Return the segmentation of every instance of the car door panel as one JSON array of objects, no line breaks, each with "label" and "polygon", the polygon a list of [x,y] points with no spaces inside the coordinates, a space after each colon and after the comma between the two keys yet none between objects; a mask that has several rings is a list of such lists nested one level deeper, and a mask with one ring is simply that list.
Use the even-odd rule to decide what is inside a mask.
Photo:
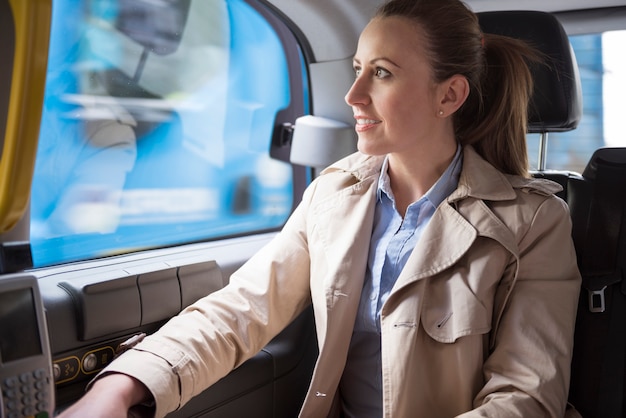
[{"label": "car door panel", "polygon": [[[82,395],[88,382],[113,359],[119,345],[134,335],[154,332],[168,319],[190,303],[224,286],[228,281],[224,271],[229,275],[274,235],[262,234],[258,236],[227,240],[223,242],[147,252],[97,261],[37,270],[42,296],[46,310],[57,392],[57,404],[60,409],[67,407]],[[176,417],[199,416],[215,417],[228,416],[292,416],[296,414],[304,396],[317,352],[312,314],[308,309],[254,357],[172,415]]]}]

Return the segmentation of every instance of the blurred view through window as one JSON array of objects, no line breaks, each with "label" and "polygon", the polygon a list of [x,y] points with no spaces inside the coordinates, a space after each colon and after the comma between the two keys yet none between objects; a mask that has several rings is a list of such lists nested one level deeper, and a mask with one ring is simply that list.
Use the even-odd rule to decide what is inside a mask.
[{"label": "blurred view through window", "polygon": [[[626,92],[626,56],[623,51],[626,44],[626,31],[612,31],[599,34],[571,35],[570,41],[575,52],[580,72],[583,98],[583,117],[577,128],[573,131],[561,133],[549,133],[546,163],[547,169],[569,170],[581,173],[595,150],[602,147],[626,147],[626,139],[623,128],[624,114],[621,103]],[[537,168],[539,135],[528,135],[529,156],[532,168]]]},{"label": "blurred view through window", "polygon": [[281,41],[270,24],[244,0],[54,0],[53,17],[45,100],[31,202],[31,242],[35,267],[146,248],[158,247],[280,227],[292,209],[292,170],[289,164],[270,158],[269,152],[276,113],[289,105],[291,96],[286,56]]}]

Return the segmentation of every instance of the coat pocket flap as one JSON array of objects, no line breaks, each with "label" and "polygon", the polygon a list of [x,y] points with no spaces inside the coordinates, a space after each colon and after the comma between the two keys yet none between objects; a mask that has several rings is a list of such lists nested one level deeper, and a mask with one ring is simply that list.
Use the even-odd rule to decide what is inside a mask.
[{"label": "coat pocket flap", "polygon": [[453,343],[461,337],[469,335],[487,334],[491,329],[493,306],[486,306],[485,302],[480,300],[468,285],[459,277],[453,277],[447,280],[429,283],[425,296],[425,302],[421,317],[422,325],[430,337],[441,343]]}]

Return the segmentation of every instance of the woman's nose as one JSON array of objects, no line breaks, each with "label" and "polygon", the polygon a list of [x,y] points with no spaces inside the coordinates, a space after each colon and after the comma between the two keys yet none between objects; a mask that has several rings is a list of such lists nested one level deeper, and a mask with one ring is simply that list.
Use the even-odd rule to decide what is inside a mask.
[{"label": "woman's nose", "polygon": [[357,77],[354,81],[351,87],[346,94],[344,98],[347,104],[351,106],[362,104],[366,104],[369,99],[364,85],[365,83],[361,78]]}]

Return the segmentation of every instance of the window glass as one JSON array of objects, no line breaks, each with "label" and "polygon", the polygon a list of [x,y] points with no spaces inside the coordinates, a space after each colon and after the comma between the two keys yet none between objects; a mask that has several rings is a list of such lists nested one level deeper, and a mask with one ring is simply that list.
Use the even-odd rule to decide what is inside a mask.
[{"label": "window glass", "polygon": [[144,248],[159,247],[281,227],[292,209],[292,165],[270,158],[270,145],[277,113],[289,106],[292,100],[287,59],[280,37],[264,17],[243,0],[60,0],[54,2],[47,81],[31,203],[31,242],[35,266],[40,266],[113,254]]},{"label": "window glass", "polygon": [[[623,52],[623,46],[626,42],[626,31],[613,31],[600,34],[575,35],[569,38],[575,52],[580,72],[583,101],[583,116],[576,130],[560,133],[549,133],[546,163],[547,169],[569,170],[581,173],[595,150],[607,146],[626,146],[626,135],[620,122],[624,118],[620,103],[626,90],[626,57]],[[533,168],[537,168],[539,135],[528,135],[529,159]]]}]

